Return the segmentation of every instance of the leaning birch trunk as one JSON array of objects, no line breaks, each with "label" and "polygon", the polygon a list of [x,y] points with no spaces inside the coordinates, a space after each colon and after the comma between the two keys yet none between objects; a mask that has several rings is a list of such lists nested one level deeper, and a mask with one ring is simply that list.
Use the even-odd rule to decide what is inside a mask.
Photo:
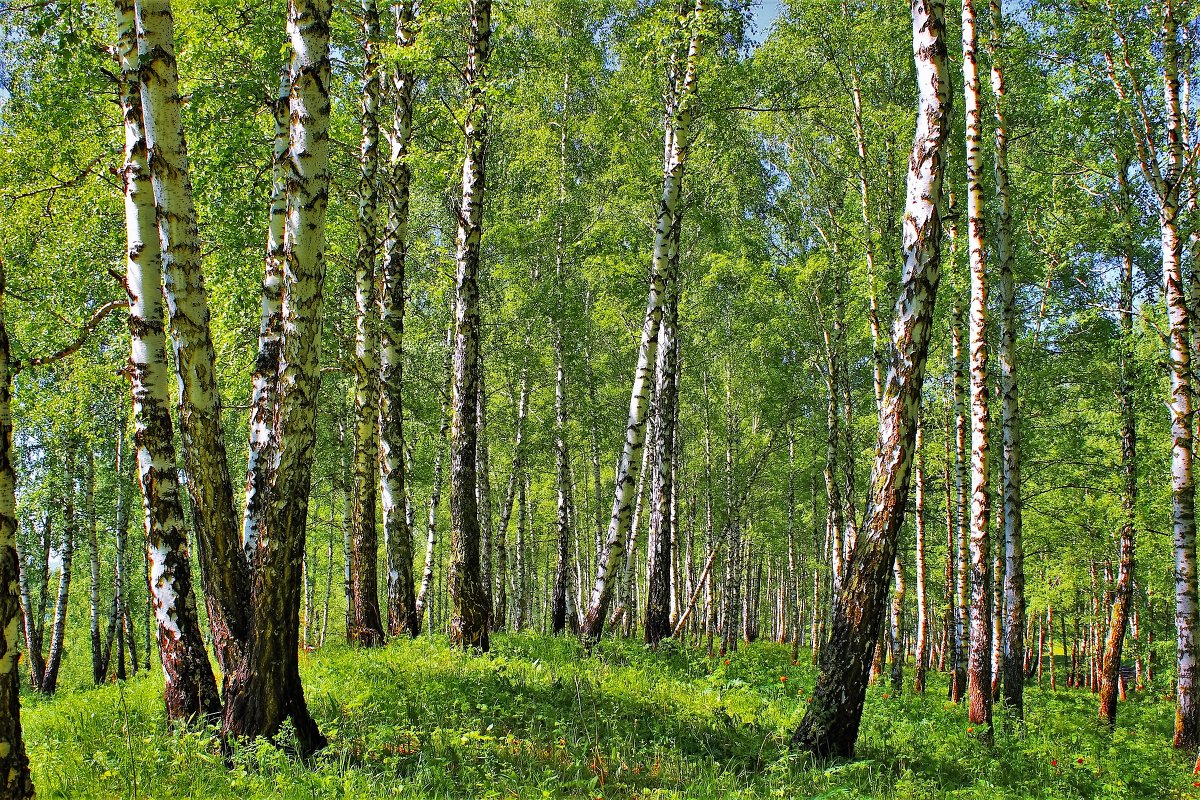
[{"label": "leaning birch trunk", "polygon": [[271,107],[275,125],[268,230],[262,287],[259,339],[253,377],[249,429],[247,478],[243,511],[242,544],[247,560],[252,559],[266,508],[268,471],[263,467],[270,457],[271,433],[275,408],[281,327],[283,280],[284,236],[287,208],[289,101],[291,86],[289,67],[285,64],[281,70],[279,94]]},{"label": "leaning birch trunk", "polygon": [[906,263],[894,314],[891,363],[882,398],[880,424],[865,524],[847,567],[847,581],[834,606],[829,636],[819,653],[820,672],[808,710],[792,738],[793,745],[823,757],[852,755],[858,734],[871,659],[884,619],[889,570],[892,566],[906,503],[924,373],[940,267],[941,223],[939,214],[950,103],[944,32],[944,6],[941,0],[919,0],[912,4],[913,48],[919,92],[917,125],[909,171],[903,242]]},{"label": "leaning birch trunk", "polygon": [[170,410],[162,301],[161,256],[153,191],[147,161],[147,141],[144,135],[138,46],[132,0],[117,0],[118,46],[125,142],[124,178],[126,231],[126,287],[130,304],[127,322],[131,338],[130,377],[139,487],[142,491],[151,598],[156,622],[159,651],[165,675],[165,697],[168,719],[181,720],[218,713],[220,707],[216,684],[201,633],[191,575],[191,563],[179,489]]},{"label": "leaning birch trunk", "polygon": [[215,358],[202,267],[201,247],[190,179],[187,150],[182,124],[172,14],[169,0],[134,0],[138,27],[142,106],[151,180],[158,214],[158,236],[161,242],[163,291],[166,298],[179,393],[180,433],[206,602],[217,658],[226,677],[234,671],[250,626],[248,563],[244,557],[234,507],[221,420],[221,399],[216,380]]},{"label": "leaning birch trunk", "polygon": [[325,271],[325,225],[328,196],[328,128],[330,105],[329,0],[290,0],[287,25],[291,48],[290,150],[291,176],[288,185],[280,365],[268,484],[271,488],[262,536],[257,541],[251,608],[254,636],[227,687],[224,724],[226,733],[243,738],[275,735],[286,718],[293,722],[301,753],[308,754],[327,744],[309,713],[300,681],[297,658],[303,560],[319,385],[321,310]]},{"label": "leaning birch trunk", "polygon": [[[1134,351],[1133,320],[1134,310],[1132,242],[1126,242],[1122,258],[1120,307],[1121,339],[1120,374],[1118,392],[1121,420],[1121,470],[1123,479],[1122,512],[1123,521],[1119,536],[1120,562],[1101,667],[1099,695],[1099,716],[1101,723],[1110,729],[1115,728],[1123,645],[1133,603],[1137,490],[1136,421],[1132,379]],[[1120,161],[1118,180],[1122,195],[1120,200],[1125,217],[1129,215],[1131,205],[1126,184],[1127,161]]]},{"label": "leaning birch trunk", "polygon": [[368,646],[382,644],[384,636],[378,598],[378,550],[376,509],[378,497],[377,469],[379,449],[379,360],[376,282],[379,138],[380,87],[376,49],[380,36],[380,24],[377,0],[362,0],[362,11],[365,57],[361,109],[361,139],[358,222],[359,245],[355,262],[355,352],[353,361],[354,379],[354,438],[353,461],[354,501],[350,542],[350,602],[347,612],[347,641]]},{"label": "leaning birch trunk", "polygon": [[999,355],[1001,373],[1003,486],[1002,497],[1004,528],[1004,603],[1006,611],[1005,638],[1003,658],[1003,699],[1019,720],[1023,716],[1024,663],[1026,624],[1023,535],[1020,466],[1020,425],[1017,368],[1017,333],[1016,296],[1013,271],[1012,228],[1010,204],[1005,86],[1001,60],[1003,33],[1003,18],[1000,0],[991,0],[992,31],[990,36],[991,82],[995,105],[994,164],[997,203],[996,250],[1000,280],[1001,327]]},{"label": "leaning birch trunk", "polygon": [[595,643],[601,636],[612,594],[612,576],[620,565],[629,529],[645,440],[648,402],[659,343],[659,332],[665,296],[665,278],[670,268],[668,264],[681,193],[682,182],[691,136],[691,125],[697,99],[697,61],[707,9],[707,0],[696,0],[690,21],[691,31],[685,67],[676,100],[674,114],[665,127],[665,157],[662,194],[658,209],[647,305],[632,388],[624,443],[616,474],[614,500],[602,553],[597,564],[596,578],[580,634],[586,643]]},{"label": "leaning birch trunk", "polygon": [[977,37],[974,0],[964,0],[962,7],[962,37],[967,189],[967,235],[970,272],[969,349],[969,374],[971,417],[971,484],[970,529],[971,601],[967,673],[968,717],[973,724],[985,726],[982,737],[989,739],[992,713],[991,674],[991,603],[989,579],[991,490],[990,482],[988,390],[988,298],[982,185],[981,122],[978,67],[976,59]]},{"label": "leaning birch trunk", "polygon": [[3,263],[0,259],[0,795],[13,800],[32,800],[34,792],[20,721],[20,692],[18,632],[21,605],[18,590],[20,566],[17,551],[16,485],[11,404],[10,345],[4,322],[5,275]]},{"label": "leaning birch trunk", "polygon": [[462,171],[462,191],[457,230],[452,394],[450,504],[452,554],[448,579],[452,606],[450,640],[459,647],[487,652],[489,645],[489,616],[481,579],[480,538],[477,491],[477,401],[478,359],[481,334],[478,276],[483,216],[487,127],[486,70],[491,48],[491,0],[471,0],[466,72],[465,149]]},{"label": "leaning birch trunk", "polygon": [[[384,233],[380,301],[380,321],[382,332],[380,371],[380,469],[387,565],[388,629],[393,636],[406,631],[411,637],[420,634],[420,619],[414,590],[412,529],[408,522],[404,451],[403,414],[403,352],[405,271],[408,241],[410,187],[412,174],[408,150],[412,132],[413,74],[398,65],[389,73],[395,105],[390,136],[390,159],[387,172],[388,219]],[[397,47],[410,50],[415,43],[414,4],[412,0],[392,4]]]},{"label": "leaning birch trunk", "polygon": [[914,447],[914,468],[915,542],[917,622],[915,649],[913,690],[917,695],[925,692],[926,676],[930,655],[929,631],[930,627],[927,590],[926,539],[926,525],[924,495],[924,459],[922,451],[924,439],[922,422],[918,418]]}]

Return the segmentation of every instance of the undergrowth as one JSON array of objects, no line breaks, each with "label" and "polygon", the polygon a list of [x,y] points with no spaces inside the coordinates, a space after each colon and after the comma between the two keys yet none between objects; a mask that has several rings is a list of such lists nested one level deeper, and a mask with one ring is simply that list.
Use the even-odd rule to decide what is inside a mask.
[{"label": "undergrowth", "polygon": [[998,720],[995,746],[984,745],[966,722],[964,708],[945,702],[945,683],[935,673],[923,698],[879,684],[868,695],[856,759],[818,765],[785,746],[804,709],[815,675],[804,653],[801,666],[792,665],[788,647],[763,643],[747,646],[726,660],[668,642],[655,653],[634,642],[605,640],[589,658],[574,640],[501,634],[487,657],[466,656],[437,639],[401,640],[375,651],[330,647],[301,657],[308,703],[331,745],[307,764],[287,756],[287,731],[277,746],[264,742],[242,745],[226,756],[212,730],[170,728],[164,719],[159,672],[99,688],[68,686],[52,699],[23,696],[25,730],[40,798],[596,798],[816,797],[825,798],[1200,798],[1191,773],[1192,755],[1172,752],[1173,704],[1161,691],[1136,693],[1120,706],[1118,728],[1108,735],[1095,723],[1096,699],[1089,691],[1028,689],[1025,727]]}]

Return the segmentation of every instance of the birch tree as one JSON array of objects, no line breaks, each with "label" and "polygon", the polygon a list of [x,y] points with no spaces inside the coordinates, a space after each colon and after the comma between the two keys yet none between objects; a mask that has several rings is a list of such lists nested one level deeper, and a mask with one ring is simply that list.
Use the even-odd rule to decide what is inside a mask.
[{"label": "birch tree", "polygon": [[675,105],[665,125],[664,144],[663,189],[657,213],[648,298],[632,388],[624,443],[617,469],[613,506],[602,551],[598,559],[596,575],[581,633],[586,642],[596,642],[601,635],[612,595],[613,577],[620,566],[630,525],[646,435],[647,410],[659,345],[659,336],[670,264],[673,233],[679,208],[683,177],[692,135],[691,127],[697,100],[699,50],[708,9],[707,0],[696,0],[692,13],[680,22],[690,28],[689,42]]},{"label": "birch tree", "polygon": [[350,603],[347,612],[347,640],[368,646],[381,644],[384,636],[378,600],[376,510],[379,485],[377,475],[379,453],[380,385],[376,280],[378,189],[380,81],[376,49],[381,30],[377,0],[364,0],[361,7],[365,56],[362,80],[360,169],[358,219],[359,246],[355,261],[354,431],[354,501],[350,548]]},{"label": "birch tree", "polygon": [[[13,449],[12,388],[10,373],[11,350],[4,318],[4,301],[6,296],[4,263],[0,258],[0,794],[13,800],[28,800],[34,797],[34,790],[21,727],[18,634],[20,603],[18,588],[17,519],[15,462]],[[131,40],[134,51],[137,44]]]},{"label": "birch tree", "polygon": [[847,581],[834,603],[829,633],[819,656],[820,673],[807,712],[792,737],[793,745],[822,757],[852,755],[861,720],[870,663],[884,618],[889,571],[893,564],[907,496],[926,359],[940,269],[941,225],[939,210],[944,172],[944,149],[949,125],[950,99],[942,0],[919,0],[912,4],[913,51],[919,92],[917,124],[909,170],[903,234],[905,265],[893,321],[891,363],[882,396],[880,422],[865,523],[847,567]]},{"label": "birch tree", "polygon": [[486,70],[491,48],[491,0],[471,0],[465,80],[467,91],[464,128],[465,136],[461,204],[459,208],[456,255],[452,397],[450,497],[452,552],[449,580],[452,601],[451,640],[459,646],[487,652],[489,645],[489,613],[481,580],[481,562],[477,488],[478,421],[477,417],[478,369],[480,338],[480,303],[478,281],[485,184],[485,158],[487,129]]}]

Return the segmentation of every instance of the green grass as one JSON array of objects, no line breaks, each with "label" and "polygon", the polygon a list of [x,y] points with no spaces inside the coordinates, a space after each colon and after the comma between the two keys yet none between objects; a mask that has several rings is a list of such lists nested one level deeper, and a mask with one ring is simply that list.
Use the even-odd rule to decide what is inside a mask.
[{"label": "green grass", "polygon": [[1104,735],[1095,724],[1095,698],[1088,691],[1028,691],[1027,732],[1013,735],[998,725],[996,746],[988,748],[968,732],[964,709],[945,702],[945,682],[935,674],[924,698],[875,686],[869,692],[856,760],[818,766],[784,746],[801,715],[815,676],[810,666],[791,666],[789,649],[766,643],[742,648],[728,663],[674,645],[654,654],[633,642],[605,641],[589,659],[573,640],[509,634],[495,637],[491,656],[467,657],[438,640],[399,641],[374,652],[332,646],[302,659],[308,701],[331,746],[307,765],[264,742],[245,746],[227,764],[211,731],[173,730],[164,721],[159,673],[96,689],[69,687],[52,699],[23,696],[25,728],[39,796],[43,798],[310,798],[685,798],[748,797],[895,798],[1200,798],[1191,773],[1191,756],[1170,750],[1173,706],[1160,690],[1136,695],[1121,705],[1118,731]]}]

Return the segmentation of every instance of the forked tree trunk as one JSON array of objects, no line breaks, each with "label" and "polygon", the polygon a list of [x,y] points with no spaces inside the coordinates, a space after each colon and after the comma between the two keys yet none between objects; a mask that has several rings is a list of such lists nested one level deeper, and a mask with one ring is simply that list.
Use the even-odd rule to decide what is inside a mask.
[{"label": "forked tree trunk", "polygon": [[302,556],[304,552],[319,384],[321,310],[325,273],[325,226],[329,181],[329,25],[331,5],[327,0],[291,0],[287,26],[291,49],[290,145],[291,177],[288,183],[280,363],[268,484],[271,488],[263,531],[257,541],[250,611],[253,617],[253,636],[227,685],[224,723],[227,734],[242,738],[273,737],[286,719],[292,720],[301,753],[308,754],[327,744],[308,711],[299,677],[298,648]]},{"label": "forked tree trunk", "polygon": [[369,646],[382,644],[384,637],[378,597],[378,550],[377,523],[380,390],[376,269],[377,241],[380,82],[376,49],[380,38],[380,24],[377,0],[362,0],[362,15],[365,55],[361,107],[361,137],[358,222],[359,245],[355,263],[355,352],[353,361],[354,381],[354,442],[353,459],[354,501],[350,543],[350,602],[347,611],[347,641]]},{"label": "forked tree trunk", "polygon": [[872,654],[884,620],[889,570],[893,563],[907,497],[926,358],[939,277],[941,232],[939,212],[950,104],[942,0],[918,0],[912,4],[914,57],[919,89],[917,126],[909,172],[903,242],[906,261],[894,315],[891,365],[882,397],[879,431],[865,523],[847,569],[847,579],[840,597],[835,601],[829,636],[820,653],[820,672],[808,710],[792,738],[792,745],[823,757],[852,755],[857,738]]},{"label": "forked tree trunk", "polygon": [[480,342],[480,303],[478,281],[485,184],[485,161],[488,115],[485,97],[486,70],[491,48],[491,0],[471,0],[466,70],[465,151],[462,172],[462,194],[458,217],[455,293],[455,316],[452,401],[450,502],[452,554],[449,575],[449,587],[453,607],[450,628],[451,642],[466,649],[487,651],[489,646],[489,614],[481,579],[480,540],[477,489],[477,426],[478,362]]},{"label": "forked tree trunk", "polygon": [[0,260],[0,796],[16,800],[33,800],[34,790],[20,721],[20,695],[18,624],[22,605],[17,590],[20,567],[16,546],[17,521],[16,512],[16,486],[11,405],[10,346],[4,321],[5,277],[4,264]]},{"label": "forked tree trunk", "polygon": [[121,97],[125,139],[124,179],[126,231],[126,287],[130,304],[128,322],[131,339],[130,375],[138,478],[143,500],[149,587],[157,629],[159,651],[165,675],[165,697],[168,719],[183,720],[216,714],[220,708],[216,685],[200,628],[191,573],[191,562],[178,483],[170,407],[162,304],[161,255],[143,125],[141,74],[134,5],[130,0],[117,0],[118,58],[122,78]]},{"label": "forked tree trunk", "polygon": [[624,443],[616,475],[614,501],[602,553],[598,559],[595,582],[581,632],[584,642],[595,643],[602,633],[612,595],[613,577],[621,562],[629,529],[645,440],[650,388],[659,345],[659,332],[666,292],[665,280],[670,270],[670,250],[680,202],[682,183],[691,136],[691,124],[697,100],[697,61],[708,0],[696,0],[693,12],[689,17],[690,33],[688,51],[671,118],[665,126],[663,188],[658,209],[647,305],[632,388]]}]

